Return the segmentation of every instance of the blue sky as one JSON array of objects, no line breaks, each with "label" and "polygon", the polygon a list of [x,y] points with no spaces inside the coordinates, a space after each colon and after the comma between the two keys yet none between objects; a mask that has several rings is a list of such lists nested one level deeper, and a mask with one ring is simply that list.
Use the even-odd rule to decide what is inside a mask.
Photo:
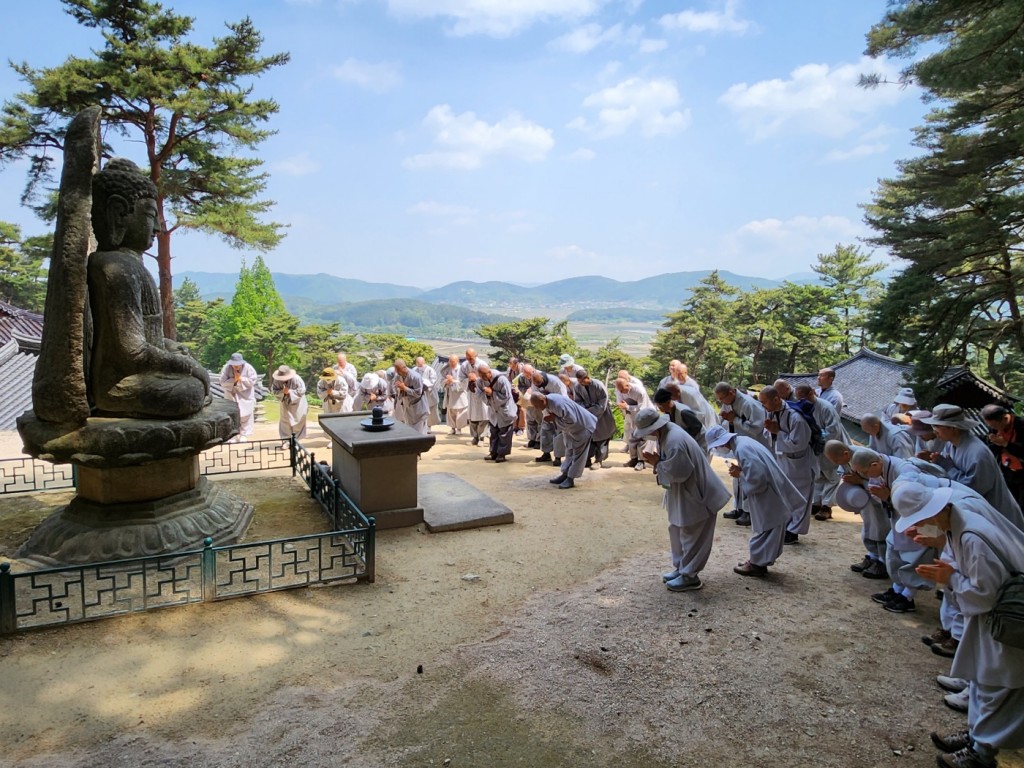
[{"label": "blue sky", "polygon": [[[267,196],[277,202],[272,219],[291,225],[282,244],[264,257],[274,272],[318,273],[428,287],[462,279],[533,283],[591,274],[631,280],[666,272],[718,268],[768,278],[807,270],[817,254],[867,235],[859,205],[868,201],[878,179],[896,174],[895,162],[916,152],[909,142],[926,109],[914,88],[858,89],[858,74],[876,70],[895,78],[899,63],[864,59],[865,33],[883,14],[886,0],[181,0],[165,4],[196,18],[196,40],[207,43],[228,22],[249,15],[265,37],[265,53],[289,51],[292,61],[255,82],[258,95],[275,98],[282,108],[271,125],[279,132],[260,148],[271,178]],[[49,67],[100,45],[98,33],[78,26],[55,0],[20,3],[0,32],[0,48],[9,59]],[[245,254],[207,236],[175,236],[173,269],[236,272]],[[18,204],[25,170],[15,164],[0,172],[0,219],[18,222],[29,235],[45,228]],[[7,98],[21,87],[10,69],[0,71],[0,96]],[[129,143],[120,152],[141,162],[145,156]]]}]

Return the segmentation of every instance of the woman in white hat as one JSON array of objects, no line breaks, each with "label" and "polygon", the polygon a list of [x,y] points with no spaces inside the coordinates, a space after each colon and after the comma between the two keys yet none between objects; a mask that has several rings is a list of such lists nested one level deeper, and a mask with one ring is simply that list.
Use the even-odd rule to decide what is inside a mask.
[{"label": "woman in white hat", "polygon": [[980,424],[967,416],[961,407],[947,404],[938,404],[932,410],[932,416],[921,420],[925,424],[932,425],[938,437],[948,442],[940,454],[932,454],[927,459],[945,469],[949,477],[973,489],[1008,518],[1020,517],[1021,509],[1007,486],[998,463],[988,446],[971,431]]},{"label": "woman in white hat", "polygon": [[886,406],[883,411],[883,415],[886,421],[893,424],[899,424],[908,425],[912,417],[909,415],[910,411],[917,409],[918,406],[915,394],[912,388],[908,387],[904,387],[899,390],[892,403]]},{"label": "woman in white hat", "polygon": [[306,419],[308,408],[305,383],[295,370],[286,365],[282,365],[273,373],[271,391],[280,403],[279,434],[282,439],[288,439],[293,433],[298,440],[306,436]]},{"label": "woman in white hat", "polygon": [[387,381],[376,372],[368,372],[363,376],[353,403],[353,411],[371,410],[375,407],[381,407],[386,415],[393,411],[393,401],[389,395]]},{"label": "woman in white hat", "polygon": [[[997,592],[1009,577],[1009,570],[1024,571],[1024,534],[998,515],[982,516],[956,498],[951,488],[929,488],[914,482],[900,482],[892,493],[892,504],[900,516],[893,527],[927,546],[948,546],[947,556],[917,568],[920,575],[939,585],[946,585],[954,594],[965,619],[963,635],[952,662],[951,676],[969,681],[968,729],[944,737],[934,732],[931,740],[942,752],[938,764],[952,768],[995,768],[998,750],[1024,747],[1024,650],[996,640],[986,619],[995,604]],[[932,537],[927,528],[936,527],[938,535]]]},{"label": "woman in white hat", "polygon": [[241,352],[234,352],[222,369],[220,376],[220,382],[225,394],[225,398],[232,400],[238,405],[240,417],[240,427],[238,435],[233,438],[228,442],[245,442],[254,429],[254,415],[256,400],[256,393],[257,375],[253,366],[245,361]]}]

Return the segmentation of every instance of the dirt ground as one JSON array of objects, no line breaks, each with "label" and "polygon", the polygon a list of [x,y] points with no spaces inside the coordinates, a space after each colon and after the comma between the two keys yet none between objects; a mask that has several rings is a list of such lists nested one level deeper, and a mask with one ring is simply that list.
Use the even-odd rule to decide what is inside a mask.
[{"label": "dirt ground", "polygon": [[[537,465],[518,437],[511,460],[501,466],[483,462],[483,450],[437,426],[437,444],[421,461],[421,472],[455,472],[515,510],[513,525],[434,535],[419,527],[378,533],[376,583],[292,591],[0,638],[0,679],[6,705],[0,712],[0,766],[302,766],[499,768],[725,766],[933,766],[928,731],[964,728],[965,718],[945,707],[933,676],[948,672],[948,661],[931,654],[918,638],[935,628],[938,602],[924,592],[915,614],[889,615],[868,598],[888,585],[853,574],[847,566],[861,557],[858,520],[843,511],[786,551],[768,580],[743,579],[730,571],[744,557],[748,531],[719,518],[715,548],[700,592],[674,594],[665,590],[658,575],[669,566],[661,492],[649,474],[617,466],[588,472],[571,492],[547,484],[555,468]],[[299,525],[305,500],[298,480],[226,479],[236,493],[264,495],[263,515],[290,514]],[[60,504],[61,493],[23,502],[0,499],[0,550],[9,551],[27,531],[40,503]],[[0,434],[0,456],[18,455],[20,442]],[[321,454],[327,443],[316,429],[306,442]],[[1000,765],[1023,768],[1022,755],[1005,753]]]}]

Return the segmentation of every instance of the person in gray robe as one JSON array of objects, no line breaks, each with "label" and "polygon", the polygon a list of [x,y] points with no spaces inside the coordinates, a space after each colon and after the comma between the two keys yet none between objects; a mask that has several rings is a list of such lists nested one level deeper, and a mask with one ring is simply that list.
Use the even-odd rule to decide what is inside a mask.
[{"label": "person in gray robe", "polygon": [[671,381],[664,388],[669,390],[675,399],[692,409],[697,414],[706,429],[718,422],[718,415],[715,409],[703,395],[698,388],[681,384],[677,381]]},{"label": "person in gray robe", "polygon": [[536,392],[531,395],[531,403],[537,408],[548,413],[544,418],[557,425],[565,446],[564,458],[560,466],[560,475],[550,481],[560,489],[574,488],[574,480],[582,476],[589,453],[592,436],[597,426],[597,418],[581,405],[565,395],[554,393],[545,395]]},{"label": "person in gray robe", "polygon": [[869,437],[868,447],[878,453],[899,458],[909,458],[915,455],[913,437],[907,428],[891,424],[873,414],[867,414],[861,418],[861,428]]},{"label": "person in gray robe", "polygon": [[[770,447],[770,440],[764,429],[766,415],[763,407],[759,401],[727,382],[719,382],[715,388],[715,397],[720,405],[719,418],[723,427],[729,432],[753,439],[766,447]],[[738,479],[733,478],[733,495],[736,507],[723,515],[726,519],[735,519],[737,525],[746,526],[750,525],[751,519],[743,504],[742,492]]]},{"label": "person in gray robe", "polygon": [[299,439],[305,437],[308,406],[305,383],[295,370],[286,365],[281,365],[272,376],[271,392],[280,403],[279,426],[279,434],[282,439],[289,439],[293,434]]},{"label": "person in gray robe", "polygon": [[505,462],[511,451],[514,430],[517,417],[517,408],[513,395],[513,389],[511,383],[505,374],[492,370],[488,364],[480,363],[477,369],[478,375],[478,386],[472,396],[483,399],[486,403],[490,427],[489,432],[489,451],[485,459],[499,463]]},{"label": "person in gray robe", "polygon": [[426,359],[421,356],[416,358],[414,369],[420,376],[423,382],[424,396],[427,401],[429,410],[428,417],[428,428],[440,423],[437,406],[438,406],[438,395],[437,391],[438,375],[434,368],[426,364]]},{"label": "person in gray robe", "polygon": [[233,400],[238,406],[240,418],[239,434],[232,438],[227,442],[246,442],[254,429],[254,417],[256,401],[256,388],[258,377],[253,366],[244,360],[243,355],[239,352],[234,352],[220,373],[220,382],[226,399]]},{"label": "person in gray robe", "polygon": [[617,401],[617,407],[622,411],[624,419],[624,437],[629,458],[623,466],[642,469],[643,460],[640,449],[643,441],[637,438],[635,432],[635,416],[640,410],[654,406],[642,382],[624,370],[619,372],[615,385]]},{"label": "person in gray robe", "polygon": [[765,428],[770,437],[772,447],[780,466],[805,500],[803,504],[791,510],[791,519],[784,538],[786,545],[799,543],[799,536],[808,532],[810,527],[810,508],[813,496],[814,480],[818,465],[817,458],[810,446],[811,436],[810,427],[802,415],[788,406],[774,387],[765,387],[759,393],[758,398],[766,412]]},{"label": "person in gray robe", "polygon": [[817,378],[818,386],[815,390],[816,395],[830,404],[841,418],[845,405],[845,401],[843,395],[835,386],[835,380],[836,374],[834,369],[828,367],[820,369]]},{"label": "person in gray robe", "polygon": [[912,419],[908,430],[914,439],[914,455],[918,458],[927,460],[932,454],[941,455],[947,443],[936,434],[932,425],[924,423],[923,419],[932,418],[932,412],[928,410],[911,410],[907,415]]},{"label": "person in gray robe", "polygon": [[579,367],[576,373],[576,381],[573,392],[574,400],[597,418],[597,424],[592,435],[590,451],[586,461],[586,467],[591,468],[593,463],[602,464],[608,457],[608,442],[615,433],[616,425],[611,411],[607,389],[602,383],[593,380],[585,369]]},{"label": "person in gray robe", "polygon": [[380,406],[386,415],[392,413],[394,404],[389,394],[387,381],[376,372],[367,372],[363,377],[357,390],[353,405],[353,411],[370,410]]},{"label": "person in gray robe", "polygon": [[[830,402],[817,394],[815,389],[808,384],[800,383],[794,387],[794,395],[798,400],[805,399],[813,405],[813,415],[825,441],[835,440],[850,444],[850,437],[842,423],[840,415]],[[832,508],[840,482],[836,465],[822,452],[818,457],[811,511],[814,518],[820,521],[830,520],[832,516]]]},{"label": "person in gray robe", "polygon": [[[565,453],[564,441],[561,437],[559,427],[555,421],[541,418],[539,434],[539,443],[542,454],[534,460],[538,463],[551,462],[556,465],[560,465]],[[532,376],[533,383],[530,392],[532,404],[532,394],[546,395],[553,394],[568,396],[568,390],[558,376],[534,369]]]},{"label": "person in gray robe", "polygon": [[534,367],[530,364],[522,364],[519,374],[512,381],[513,385],[519,393],[519,404],[524,411],[527,440],[526,448],[531,449],[541,449],[540,436],[542,421],[542,414],[530,402],[530,391],[533,386]]},{"label": "person in gray robe", "polygon": [[577,378],[577,374],[579,370],[583,370],[582,366],[578,365],[572,355],[566,353],[559,356],[559,375],[567,375],[572,382]]},{"label": "person in gray robe", "polygon": [[636,437],[641,440],[649,436],[657,438],[658,452],[645,453],[645,461],[653,464],[657,481],[665,490],[663,503],[668,515],[668,528],[673,570],[662,575],[666,588],[672,591],[689,591],[703,587],[699,574],[707,564],[712,548],[718,511],[730,500],[729,492],[711,468],[706,454],[683,429],[670,421],[669,416],[653,408],[643,408],[636,415]]},{"label": "person in gray robe", "polygon": [[671,421],[685,430],[698,444],[702,449],[706,451],[705,427],[698,414],[674,397],[678,392],[678,386],[671,389],[659,388],[652,398],[655,407],[663,413],[669,415]]},{"label": "person in gray robe", "polygon": [[439,375],[441,388],[444,394],[444,404],[446,415],[446,422],[452,435],[461,434],[462,429],[467,426],[469,417],[469,397],[466,382],[462,379],[460,369],[461,363],[458,355],[451,355],[447,363],[442,369]]},{"label": "person in gray robe", "polygon": [[998,463],[988,446],[972,433],[972,428],[979,426],[977,422],[967,417],[959,406],[941,404],[932,408],[932,417],[921,420],[933,427],[938,437],[948,442],[940,454],[932,454],[929,459],[946,470],[950,478],[971,487],[1008,518],[1019,518],[1021,514],[1020,506],[1007,486]]},{"label": "person in gray robe", "polygon": [[429,421],[430,407],[425,390],[422,378],[415,369],[410,369],[404,359],[399,358],[394,361],[395,378],[394,387],[396,402],[395,414],[408,426],[418,432],[425,435],[430,434]]},{"label": "person in gray robe", "polygon": [[322,372],[317,382],[317,398],[321,400],[323,415],[329,415],[343,412],[343,408],[346,400],[353,400],[349,394],[346,378],[338,375],[336,367],[326,367]]},{"label": "person in gray robe", "polygon": [[[1006,582],[1011,571],[1024,572],[1024,534],[1003,518],[979,515],[970,504],[954,497],[951,488],[930,488],[914,482],[903,482],[893,491],[893,504],[900,517],[894,528],[927,546],[947,546],[953,557],[918,566],[919,575],[938,585],[945,585],[954,593],[964,617],[964,631],[952,663],[951,675],[969,681],[968,729],[945,736],[932,733],[932,741],[941,751],[938,764],[955,768],[994,768],[999,750],[1024,747],[1024,650],[996,640],[986,619],[995,604],[1000,587]],[[934,535],[928,528],[938,529]]]},{"label": "person in gray robe", "polygon": [[460,376],[464,383],[465,389],[469,392],[468,409],[468,418],[471,443],[476,447],[485,436],[485,432],[489,426],[489,416],[485,399],[472,396],[477,387],[478,367],[482,362],[486,365],[487,361],[479,357],[473,348],[467,348],[464,360],[460,366]]},{"label": "person in gray robe", "polygon": [[912,388],[905,387],[900,389],[892,402],[884,407],[882,414],[886,421],[893,424],[909,424],[911,419],[910,412],[918,408],[916,396]]},{"label": "person in gray robe", "polygon": [[733,569],[738,575],[762,577],[768,574],[768,567],[774,564],[783,551],[786,528],[790,519],[790,510],[804,502],[798,489],[784,474],[771,450],[755,439],[727,431],[724,426],[716,425],[706,435],[709,448],[726,457],[736,459],[735,463],[730,462],[729,474],[739,485],[750,515],[752,535],[749,541],[749,558]]}]

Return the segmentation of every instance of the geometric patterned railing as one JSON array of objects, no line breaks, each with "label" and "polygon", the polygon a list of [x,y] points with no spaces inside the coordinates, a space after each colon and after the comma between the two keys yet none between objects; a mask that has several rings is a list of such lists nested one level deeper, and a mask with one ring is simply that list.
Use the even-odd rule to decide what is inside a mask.
[{"label": "geometric patterned railing", "polygon": [[[206,450],[199,454],[200,474],[212,475],[285,468],[289,468],[292,463],[291,441],[278,439],[224,444]],[[0,495],[66,489],[75,487],[75,476],[73,464],[54,464],[29,457],[0,460]]]},{"label": "geometric patterned railing", "polygon": [[216,601],[266,592],[348,581],[375,581],[375,519],[366,517],[331,475],[329,467],[316,462],[315,455],[306,451],[293,436],[290,440],[264,441],[225,445],[203,453],[200,460],[203,475],[290,467],[305,483],[329,522],[330,532],[287,538],[214,547],[209,539],[202,550],[151,557],[13,573],[8,563],[0,564],[0,635],[41,627],[74,623],[192,603]]}]

